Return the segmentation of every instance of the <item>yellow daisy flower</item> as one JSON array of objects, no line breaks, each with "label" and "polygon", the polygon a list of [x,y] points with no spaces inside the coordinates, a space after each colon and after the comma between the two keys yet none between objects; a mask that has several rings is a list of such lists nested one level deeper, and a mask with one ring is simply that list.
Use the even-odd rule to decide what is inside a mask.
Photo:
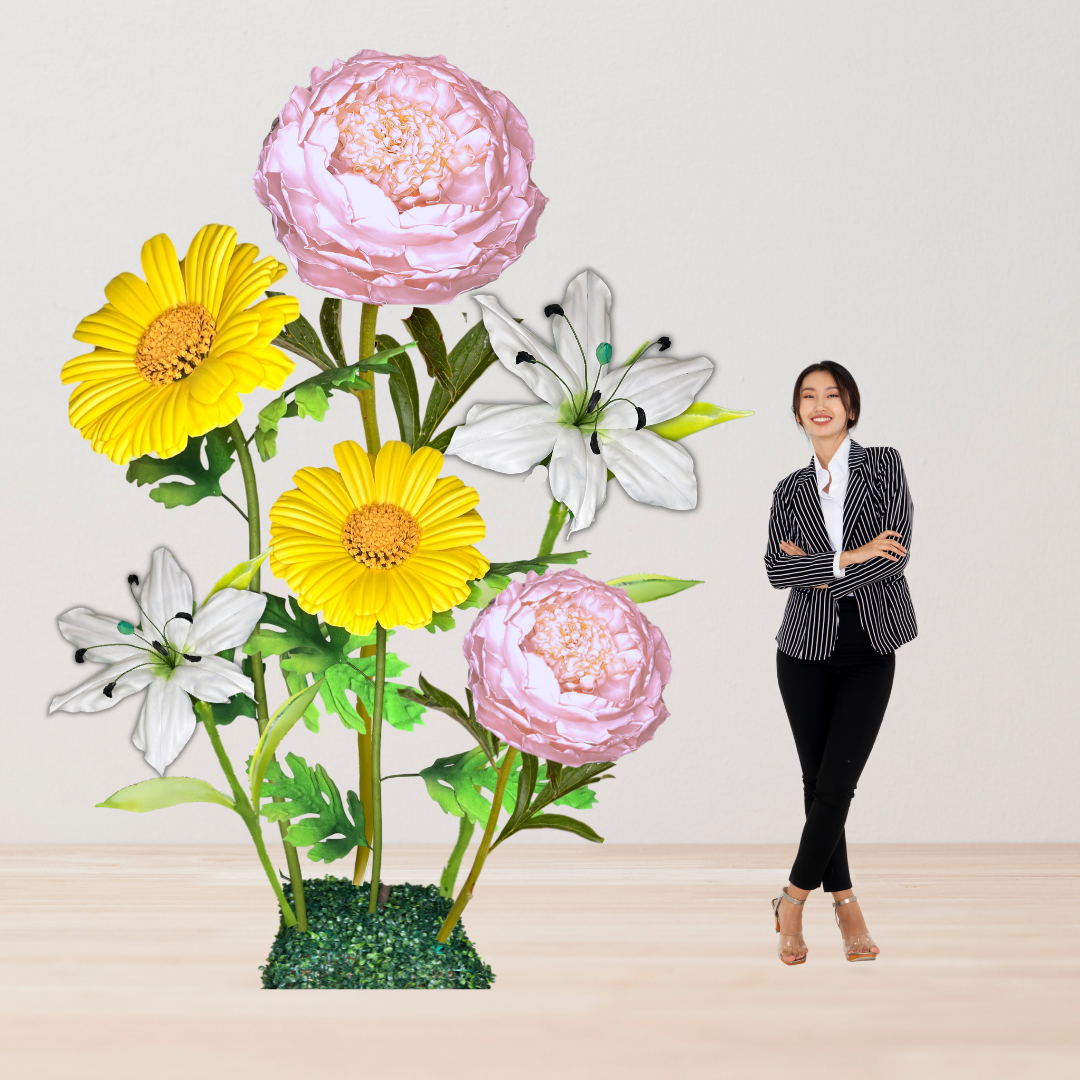
[{"label": "yellow daisy flower", "polygon": [[373,471],[369,456],[355,441],[345,441],[333,447],[339,471],[331,468],[303,468],[293,476],[298,488],[281,494],[271,509],[271,570],[291,587],[305,611],[322,613],[327,622],[366,636],[378,621],[385,629],[401,626],[415,629],[429,624],[434,611],[446,610],[468,597],[470,580],[485,575],[490,564],[472,545],[485,537],[485,524],[475,509],[478,493],[455,476],[438,478],[444,455],[428,447],[413,453],[405,443],[393,441],[382,446]]},{"label": "yellow daisy flower", "polygon": [[184,260],[179,261],[170,238],[161,233],[143,244],[141,259],[145,281],[132,273],[120,273],[104,288],[108,304],[81,321],[72,336],[95,347],[93,351],[68,361],[62,369],[62,383],[79,383],[69,399],[69,418],[94,448],[120,465],[151,451],[164,459],[182,452],[188,439],[233,422],[243,409],[239,396],[262,386],[277,391],[295,364],[270,343],[300,312],[295,298],[284,296],[255,300],[288,269],[272,257],[257,258],[259,249],[249,244],[237,245],[235,228],[207,224],[194,237]]}]

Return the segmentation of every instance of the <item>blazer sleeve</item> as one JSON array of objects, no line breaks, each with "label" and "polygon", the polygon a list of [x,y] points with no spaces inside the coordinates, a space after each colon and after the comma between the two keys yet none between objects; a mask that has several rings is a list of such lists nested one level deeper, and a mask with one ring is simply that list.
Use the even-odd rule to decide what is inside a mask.
[{"label": "blazer sleeve", "polygon": [[794,534],[788,522],[786,493],[782,484],[775,489],[770,517],[768,543],[765,560],[768,579],[775,589],[797,588],[811,588],[836,582],[833,572],[834,552],[798,556],[791,556],[782,551],[780,544]]},{"label": "blazer sleeve", "polygon": [[886,488],[885,514],[879,531],[892,530],[900,533],[902,543],[908,553],[894,561],[877,555],[866,563],[847,566],[844,578],[833,581],[833,590],[840,595],[849,595],[858,589],[876,581],[882,581],[902,575],[910,558],[913,506],[899,453],[894,448],[887,448],[883,456],[881,476],[876,480]]}]

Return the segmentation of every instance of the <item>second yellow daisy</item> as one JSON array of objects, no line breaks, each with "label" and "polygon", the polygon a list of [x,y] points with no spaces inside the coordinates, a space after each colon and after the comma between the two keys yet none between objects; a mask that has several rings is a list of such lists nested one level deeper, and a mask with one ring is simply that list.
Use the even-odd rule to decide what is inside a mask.
[{"label": "second yellow daisy", "polygon": [[435,611],[445,611],[469,596],[469,581],[484,575],[490,563],[472,545],[485,537],[484,522],[475,510],[478,493],[455,476],[439,478],[444,455],[428,447],[414,452],[403,442],[388,442],[381,448],[373,471],[368,454],[356,443],[348,440],[333,447],[337,468],[303,468],[293,476],[297,487],[281,495],[271,509],[271,569],[294,590],[303,609],[322,613],[326,621],[361,635],[370,633],[377,621],[385,628],[426,626]]}]

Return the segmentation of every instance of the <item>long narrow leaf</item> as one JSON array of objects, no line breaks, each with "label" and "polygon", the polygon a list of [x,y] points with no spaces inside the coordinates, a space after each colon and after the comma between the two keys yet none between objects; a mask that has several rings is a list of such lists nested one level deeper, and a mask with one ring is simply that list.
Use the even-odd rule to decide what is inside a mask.
[{"label": "long narrow leaf", "polygon": [[[605,839],[583,822],[565,815],[547,814],[541,814],[528,817],[519,824],[514,831],[529,829],[551,828],[571,832],[585,839],[595,843],[603,843]],[[500,843],[510,835],[505,831],[492,846],[492,849]]]},{"label": "long narrow leaf", "polygon": [[121,789],[96,806],[119,809],[140,813],[187,803],[203,802],[219,804],[235,810],[235,802],[202,779],[185,777],[162,777],[150,779]]},{"label": "long narrow leaf", "polygon": [[441,329],[435,316],[428,308],[414,307],[409,317],[401,320],[412,335],[427,366],[427,373],[449,394],[455,394],[455,385]]},{"label": "long narrow leaf", "polygon": [[324,679],[319,678],[309,688],[293,695],[278,708],[270,719],[259,740],[252,756],[249,775],[253,806],[258,807],[263,780],[268,766],[273,757],[277,747],[291,728],[299,721],[313,700]]},{"label": "long narrow leaf", "polygon": [[323,338],[328,349],[338,366],[346,366],[346,358],[341,336],[341,299],[328,297],[323,302],[320,312],[320,326]]},{"label": "long narrow leaf", "polygon": [[[415,446],[420,430],[420,399],[413,364],[408,354],[399,354],[391,362],[395,370],[390,374],[388,383],[402,441],[411,446]],[[399,348],[398,342],[388,335],[377,335],[376,346],[378,352]]]},{"label": "long narrow leaf", "polygon": [[492,348],[484,325],[480,322],[464,334],[451,351],[448,358],[453,390],[446,389],[439,381],[432,388],[428,401],[419,442],[421,446],[429,444],[438,428],[450,410],[497,358]]}]

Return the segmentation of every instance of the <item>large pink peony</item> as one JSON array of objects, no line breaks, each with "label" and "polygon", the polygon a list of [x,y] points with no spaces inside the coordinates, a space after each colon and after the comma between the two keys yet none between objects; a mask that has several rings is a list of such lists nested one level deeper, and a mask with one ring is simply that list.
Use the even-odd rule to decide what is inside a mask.
[{"label": "large pink peony", "polygon": [[364,50],[345,62],[335,61],[330,70],[312,69],[310,88],[296,87],[264,143],[254,181],[257,198],[272,213],[276,231],[302,281],[338,297],[378,304],[440,304],[497,278],[536,236],[536,222],[547,201],[529,177],[535,149],[524,118],[501,93],[490,91],[440,56],[425,58]]},{"label": "large pink peony", "polygon": [[513,582],[477,617],[463,644],[470,667],[469,686],[473,693],[478,721],[512,746],[545,759],[573,766],[616,759],[648,742],[668,714],[661,694],[671,675],[671,654],[665,638],[623,591],[592,580],[573,569],[540,575],[530,572],[525,582]]}]

